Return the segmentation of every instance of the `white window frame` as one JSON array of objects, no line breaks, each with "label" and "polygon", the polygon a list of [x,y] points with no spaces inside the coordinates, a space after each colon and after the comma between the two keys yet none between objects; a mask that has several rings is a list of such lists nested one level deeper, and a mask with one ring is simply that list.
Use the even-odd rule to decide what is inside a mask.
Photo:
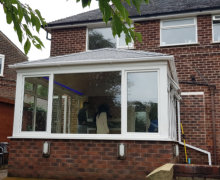
[{"label": "white window frame", "polygon": [[1,77],[3,77],[4,71],[5,57],[4,55],[0,54],[1,63],[0,76]]},{"label": "white window frame", "polygon": [[[183,18],[171,19],[161,20],[160,23],[160,45],[161,47],[166,46],[171,46],[186,45],[198,44],[198,34],[197,19],[196,17],[186,17],[188,18]],[[171,29],[185,27],[193,27],[191,26],[195,26],[195,36],[196,42],[184,43],[179,43],[167,44],[163,44],[162,41],[162,30],[165,29]],[[176,25],[167,27],[163,27],[163,22],[170,21],[180,20],[184,20],[186,19],[192,19],[194,20],[194,24],[184,25]]]},{"label": "white window frame", "polygon": [[[220,14],[218,15],[213,15],[212,18],[212,42],[215,43],[220,43],[220,39],[219,41],[215,41],[214,38],[214,25],[213,21],[215,20],[215,16],[220,16]],[[220,17],[219,20],[220,22]],[[220,23],[219,24],[220,26]]]},{"label": "white window frame", "polygon": [[[89,48],[89,29],[97,29],[106,28],[110,28],[111,30],[111,27],[107,27],[109,26],[105,27],[87,27],[86,32],[86,51],[91,51]],[[119,40],[120,38],[116,35],[115,39],[116,41],[116,49],[134,49],[134,44],[133,40],[130,44],[129,46],[129,44],[125,46],[119,46]],[[133,25],[132,26],[133,28]]]},{"label": "white window frame", "polygon": [[[75,67],[73,66],[58,68],[46,68],[40,71],[49,73],[42,73],[33,69],[18,72],[17,79],[17,84],[16,99],[14,120],[13,137],[16,138],[39,138],[46,139],[44,138],[53,139],[91,139],[114,140],[153,140],[170,141],[174,140],[169,135],[169,128],[170,124],[168,116],[168,94],[166,90],[168,81],[167,76],[167,62],[153,63],[149,63],[144,62],[140,63],[129,63],[123,64],[123,68],[120,64],[102,65],[97,65],[92,68],[88,65],[80,66]],[[114,71],[121,71],[121,134],[65,134],[51,133],[52,111],[53,90],[54,82],[53,84],[54,74],[84,73],[99,72],[111,72]],[[158,72],[158,133],[133,133],[127,132],[127,72],[149,72]],[[49,76],[48,106],[47,117],[47,124],[45,132],[33,132],[21,131],[22,124],[24,87],[24,81],[25,77],[41,77],[44,76]]]}]

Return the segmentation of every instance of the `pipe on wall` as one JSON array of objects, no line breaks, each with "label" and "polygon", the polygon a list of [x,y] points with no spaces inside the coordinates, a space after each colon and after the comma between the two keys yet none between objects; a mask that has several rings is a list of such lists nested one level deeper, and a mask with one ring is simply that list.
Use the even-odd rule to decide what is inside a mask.
[{"label": "pipe on wall", "polygon": [[215,114],[215,90],[216,88],[212,86],[212,87],[209,86],[211,98],[211,111],[212,123],[212,127],[213,131],[212,129],[213,141],[213,147],[214,161],[215,166],[217,163],[217,159],[216,144],[216,128],[215,123],[216,125]]},{"label": "pipe on wall", "polygon": [[[184,145],[184,144],[181,140],[181,131],[180,126],[181,122],[180,115],[180,101],[177,101],[178,115],[177,114],[178,122],[178,142],[180,145]],[[211,153],[207,151],[196,147],[188,144],[185,144],[186,147],[193,149],[200,152],[204,153],[208,155],[208,161],[209,165],[212,165],[211,154]]]},{"label": "pipe on wall", "polygon": [[217,150],[216,143],[216,128],[215,111],[215,94],[216,86],[214,85],[210,85],[208,82],[204,83],[192,82],[184,81],[180,81],[180,84],[196,85],[200,86],[204,86],[208,87],[210,91],[211,101],[211,112],[212,128],[213,144],[213,149],[214,161],[214,165],[218,164],[217,163],[217,153],[216,148]]}]

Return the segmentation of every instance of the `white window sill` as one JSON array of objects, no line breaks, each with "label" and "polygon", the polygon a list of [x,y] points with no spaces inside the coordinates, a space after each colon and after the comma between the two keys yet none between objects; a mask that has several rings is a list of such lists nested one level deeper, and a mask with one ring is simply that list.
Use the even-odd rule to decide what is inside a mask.
[{"label": "white window sill", "polygon": [[161,47],[167,47],[180,46],[187,46],[194,45],[198,45],[201,43],[189,43],[191,44],[187,43],[185,44],[177,44],[163,45],[158,46]]},{"label": "white window sill", "polygon": [[10,137],[7,138],[12,139],[61,139],[65,140],[63,139],[82,140],[132,140],[151,141],[175,141],[175,140],[170,138],[159,136],[161,135],[153,134],[148,134],[144,137],[143,133],[139,134],[123,135],[110,134],[112,135],[94,135],[90,134],[86,135],[74,134],[49,134],[51,135],[46,134],[36,135],[38,134],[32,135],[26,135],[28,134],[22,135],[14,135]]}]

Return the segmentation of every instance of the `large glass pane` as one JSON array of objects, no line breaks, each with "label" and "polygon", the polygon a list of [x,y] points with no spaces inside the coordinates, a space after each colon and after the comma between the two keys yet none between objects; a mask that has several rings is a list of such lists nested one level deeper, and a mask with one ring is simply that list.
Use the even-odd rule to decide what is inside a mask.
[{"label": "large glass pane", "polygon": [[214,42],[220,42],[220,24],[213,24],[213,32],[214,38]]},{"label": "large glass pane", "polygon": [[111,28],[98,28],[94,29],[89,29],[89,41],[89,50],[91,50],[103,48],[115,48],[116,46],[116,41],[112,34],[112,32]]},{"label": "large glass pane", "polygon": [[58,74],[54,76],[54,90],[53,101],[52,124],[52,133],[63,133],[96,134],[121,134],[121,72],[97,72],[95,73],[86,73],[64,74]]},{"label": "large glass pane", "polygon": [[194,23],[194,18],[190,18],[188,19],[184,19],[170,20],[162,21],[162,23],[163,27],[176,26],[189,25],[193,25]]},{"label": "large glass pane", "polygon": [[194,26],[190,27],[178,28],[166,29],[162,29],[162,45],[182,44],[184,44],[196,43],[196,30]]},{"label": "large glass pane", "polygon": [[22,116],[22,131],[46,131],[47,112],[48,104],[48,81],[49,77],[28,77],[30,78],[25,78],[24,93],[23,118]]},{"label": "large glass pane", "polygon": [[133,42],[129,43],[128,44],[127,46],[125,39],[125,34],[122,32],[118,42],[118,48],[132,47],[133,47]]},{"label": "large glass pane", "polygon": [[128,73],[127,82],[128,89],[127,90],[128,95],[127,96],[127,131],[130,132],[158,132],[158,87],[157,72],[130,72],[132,73]]},{"label": "large glass pane", "polygon": [[2,74],[2,58],[0,58],[0,74]]}]

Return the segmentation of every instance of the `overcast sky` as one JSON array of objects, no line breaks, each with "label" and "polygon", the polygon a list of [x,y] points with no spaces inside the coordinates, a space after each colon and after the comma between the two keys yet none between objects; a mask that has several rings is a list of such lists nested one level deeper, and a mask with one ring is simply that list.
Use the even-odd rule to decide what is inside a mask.
[{"label": "overcast sky", "polygon": [[[77,3],[76,4],[76,0],[19,0],[23,3],[26,3],[30,5],[33,9],[38,9],[40,10],[43,17],[45,18],[46,22],[50,22],[59,19],[74,15],[91,10],[98,8],[98,6],[97,1],[93,0],[91,5],[90,8],[82,8],[81,2]],[[41,30],[39,35],[45,46],[46,47],[42,50],[37,50],[33,45],[28,55],[29,59],[30,60],[34,60],[41,59],[49,57],[50,53],[50,41],[46,40],[46,32],[43,30]],[[5,14],[3,13],[3,9],[1,5],[0,8],[0,29],[15,45],[23,51],[22,45],[18,42],[17,36],[13,29],[13,25],[8,25],[6,22]]]}]

